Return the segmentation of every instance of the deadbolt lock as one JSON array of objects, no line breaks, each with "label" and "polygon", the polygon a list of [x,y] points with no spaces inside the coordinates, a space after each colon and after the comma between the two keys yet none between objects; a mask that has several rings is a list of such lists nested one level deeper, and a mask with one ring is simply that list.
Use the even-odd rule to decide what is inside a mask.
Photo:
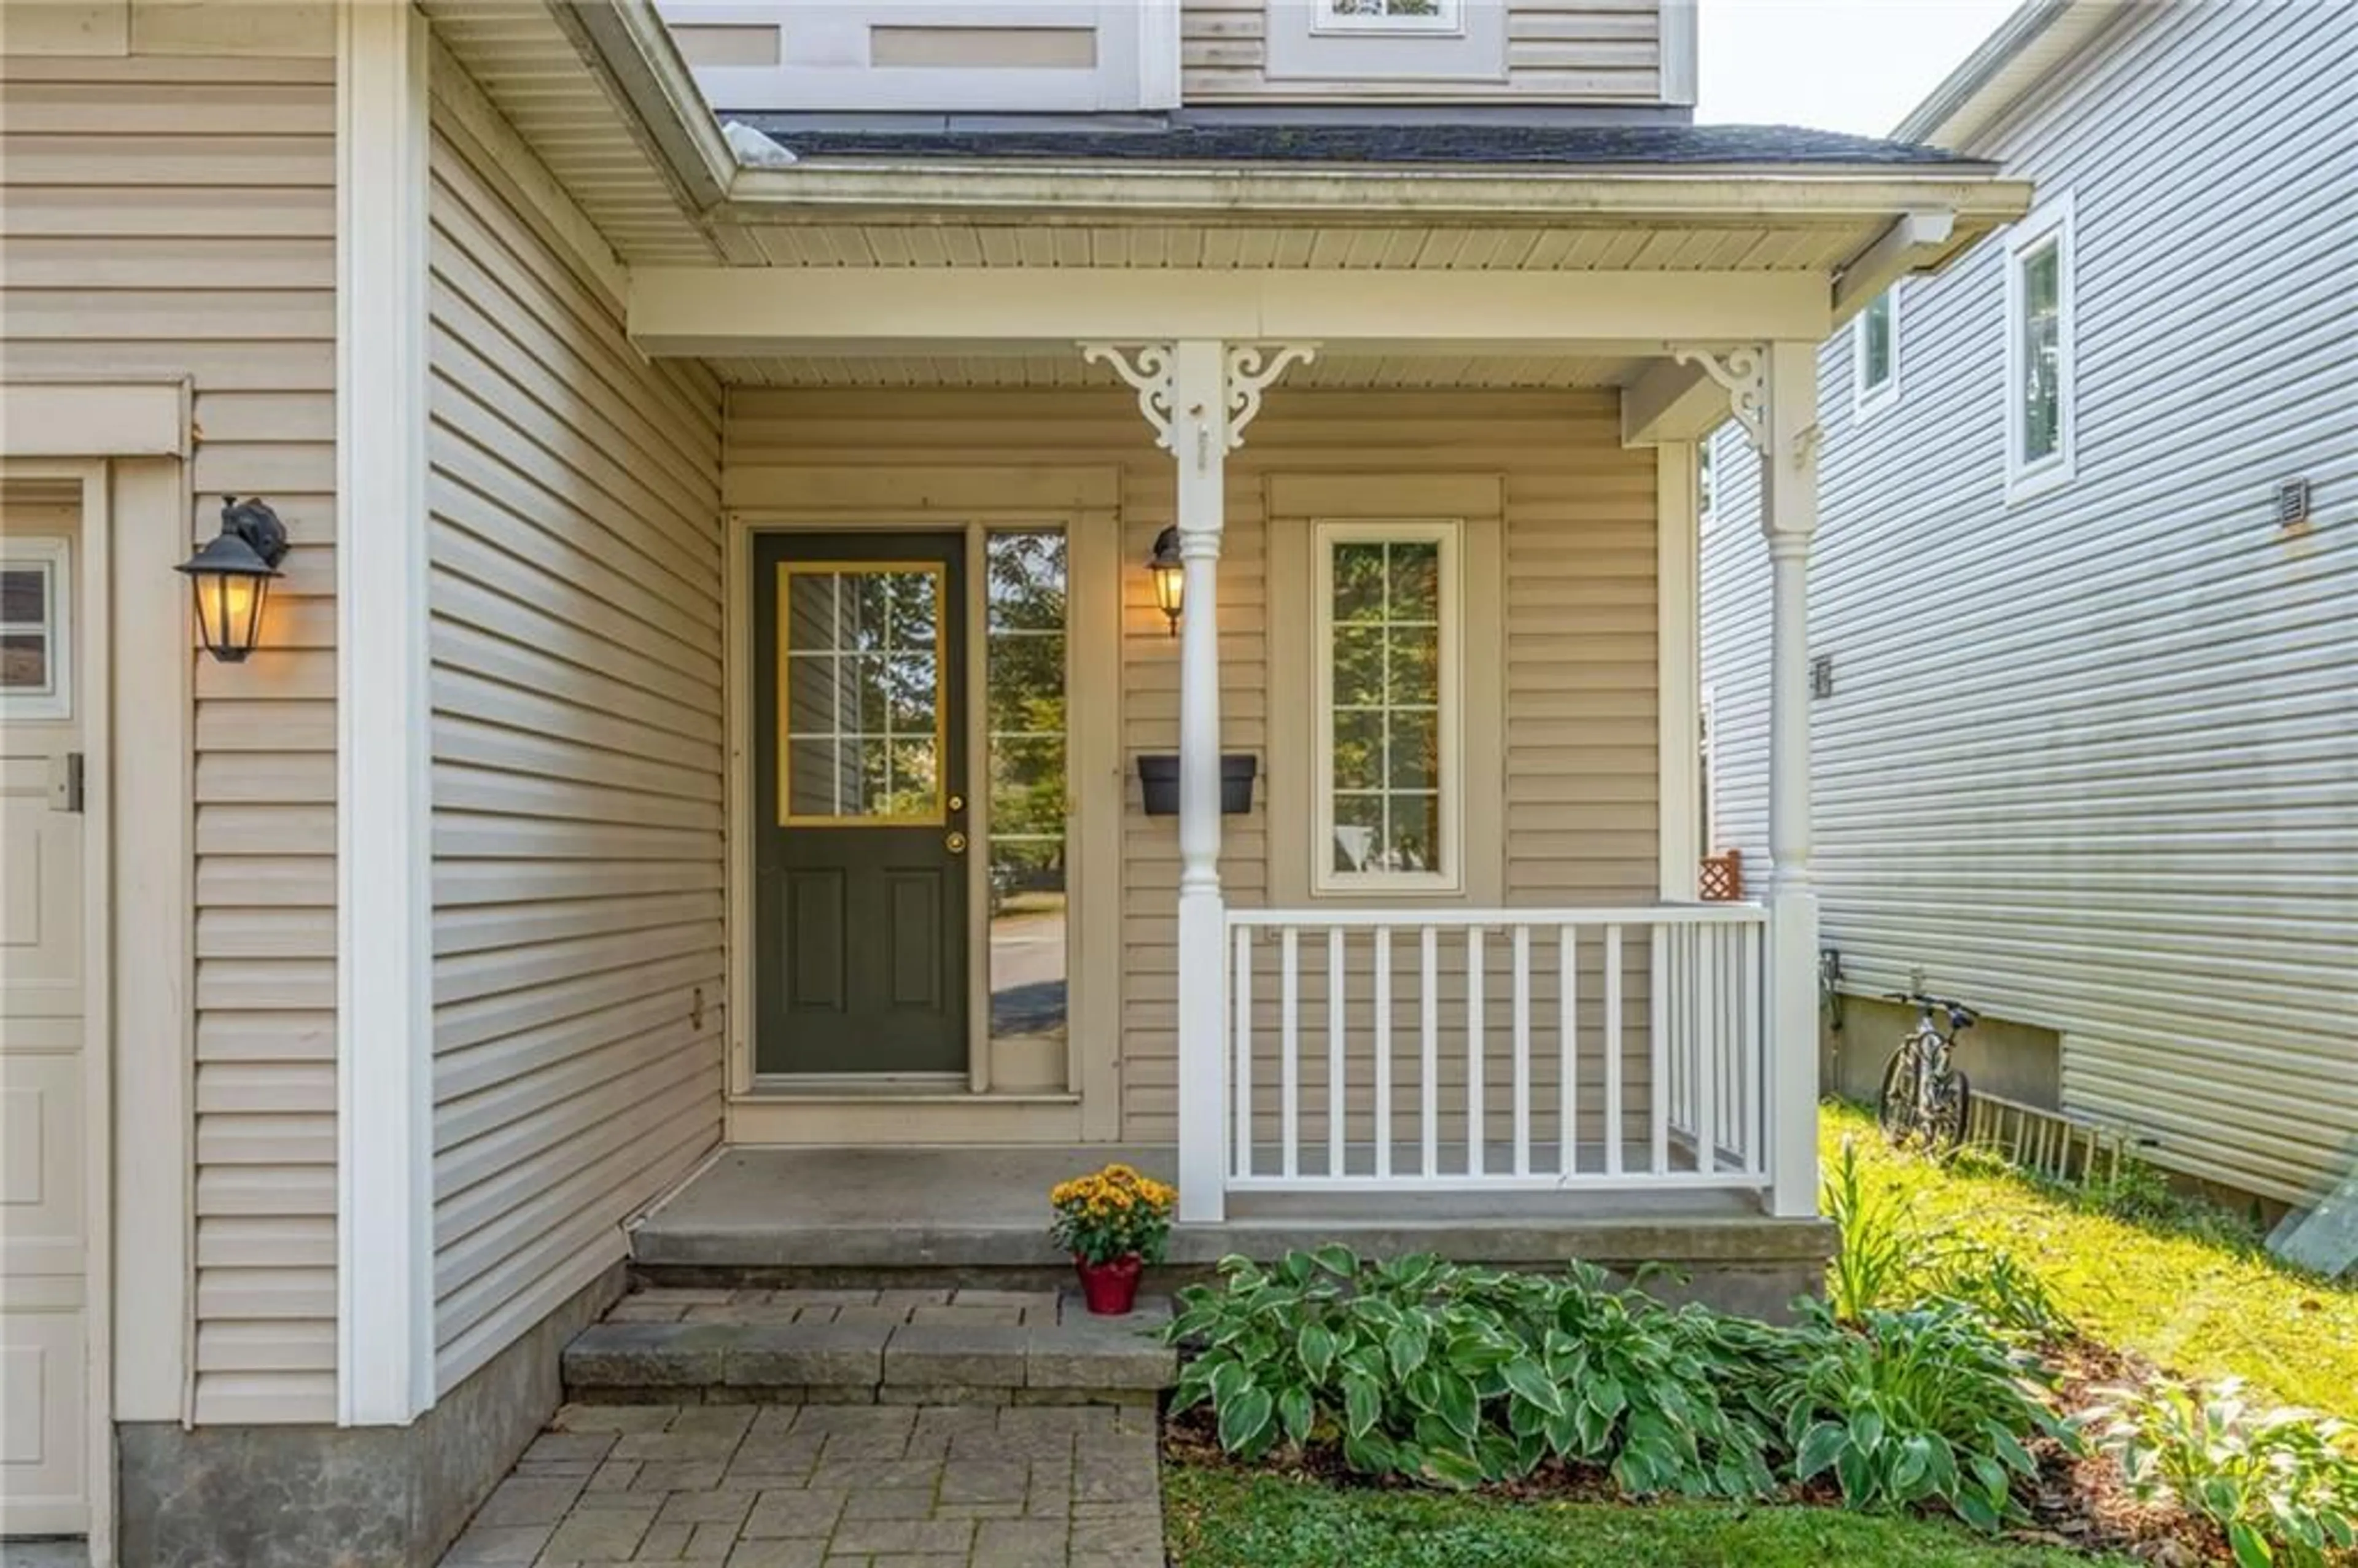
[{"label": "deadbolt lock", "polygon": [[966,807],[966,803],[963,796],[958,795],[951,795],[947,800],[947,807],[949,811],[955,813],[963,811]]}]

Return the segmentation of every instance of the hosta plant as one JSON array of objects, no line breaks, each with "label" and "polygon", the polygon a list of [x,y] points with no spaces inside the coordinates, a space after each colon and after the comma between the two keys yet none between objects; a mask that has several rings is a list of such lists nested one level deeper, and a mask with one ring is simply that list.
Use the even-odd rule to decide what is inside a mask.
[{"label": "hosta plant", "polygon": [[1331,1441],[1352,1468],[1462,1487],[1528,1475],[1549,1456],[1606,1467],[1628,1492],[1751,1497],[1772,1488],[1768,1427],[1749,1406],[1724,1400],[1721,1390],[1742,1349],[1714,1340],[1708,1314],[1671,1312],[1640,1294],[1608,1290],[1601,1271],[1577,1265],[1557,1276],[1452,1266],[1423,1256],[1365,1264],[1346,1247],[1329,1246],[1264,1269],[1238,1258],[1223,1262],[1224,1286],[1186,1291],[1172,1335],[1199,1350],[1182,1373],[1174,1411],[1209,1400],[1222,1446],[1248,1459],[1279,1445]]},{"label": "hosta plant", "polygon": [[2241,1568],[2309,1568],[2358,1556],[2358,1438],[2344,1422],[2292,1409],[2263,1410],[2246,1399],[2239,1380],[2229,1379],[2204,1390],[2165,1380],[2142,1389],[2115,1389],[2088,1420],[2098,1440],[2119,1456],[2132,1487],[2145,1498],[2167,1491],[2223,1530]]},{"label": "hosta plant", "polygon": [[1848,1506],[1864,1509],[1943,1506],[1985,1530],[2022,1516],[2015,1488],[2037,1469],[2025,1443],[2041,1434],[2072,1447],[2077,1438],[2051,1409],[2036,1362],[1997,1336],[1980,1314],[1953,1303],[1938,1303],[1909,1311],[1868,1310],[1855,1325],[1840,1325],[1823,1306],[1812,1309],[1812,1350],[1805,1369],[1784,1391],[1785,1435],[1792,1449],[1792,1476],[1801,1482],[1830,1475]]}]

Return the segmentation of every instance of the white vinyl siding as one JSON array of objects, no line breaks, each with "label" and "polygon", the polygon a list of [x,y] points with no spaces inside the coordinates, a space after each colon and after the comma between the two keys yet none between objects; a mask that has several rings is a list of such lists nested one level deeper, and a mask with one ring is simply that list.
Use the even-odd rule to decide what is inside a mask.
[{"label": "white vinyl siding", "polygon": [[[2009,507],[2004,451],[2004,238],[1908,287],[1907,398],[1863,429],[1845,417],[1850,345],[1837,339],[1822,357],[1823,518],[1812,572],[1812,648],[1836,659],[1836,695],[1812,705],[1818,877],[1825,932],[1861,993],[1896,988],[1920,965],[1930,985],[2010,1021],[2061,1032],[2064,1106],[2151,1138],[2160,1163],[2292,1201],[2346,1173],[2358,1127],[2358,948],[2350,942],[2350,869],[2358,865],[2358,330],[2349,270],[2358,234],[2358,28],[2332,6],[2143,7],[1972,151],[2074,200],[2078,465],[2076,481]],[[1768,562],[1757,533],[1758,461],[1723,431],[1705,562],[1705,677],[1714,694],[1717,808],[1724,839],[1765,854]],[[2297,475],[2313,481],[2318,509],[2305,530],[2282,530],[2270,514],[2274,483]]]},{"label": "white vinyl siding", "polygon": [[719,1138],[723,1025],[722,596],[719,506],[719,389],[699,368],[649,363],[629,346],[616,307],[584,284],[519,215],[438,108],[431,160],[430,512],[434,878],[435,1124],[434,1152],[437,1387],[446,1391],[625,1254],[622,1222],[685,1173]]},{"label": "white vinyl siding", "polygon": [[[336,849],[334,70],[318,18],[289,11],[287,37],[264,23],[254,40],[285,57],[210,52],[160,27],[203,21],[201,10],[142,12],[128,54],[0,56],[0,204],[5,210],[6,370],[15,377],[189,377],[202,440],[187,474],[192,530],[210,538],[223,493],[265,496],[289,527],[293,547],[271,602],[266,647],[244,665],[225,665],[194,653],[195,1052],[193,1076],[194,1418],[200,1424],[333,1421],[336,1408]],[[168,1058],[149,1057],[143,1071],[180,1071]],[[150,43],[192,53],[142,53]]]}]

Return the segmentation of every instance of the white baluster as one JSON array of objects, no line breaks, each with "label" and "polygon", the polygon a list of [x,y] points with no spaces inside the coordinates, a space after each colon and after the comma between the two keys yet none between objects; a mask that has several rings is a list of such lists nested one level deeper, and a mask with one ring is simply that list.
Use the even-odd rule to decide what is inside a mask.
[{"label": "white baluster", "polygon": [[1484,1045],[1484,932],[1480,926],[1470,926],[1466,934],[1466,1107],[1468,1141],[1466,1173],[1479,1177],[1484,1170],[1485,1081]]},{"label": "white baluster", "polygon": [[1282,929],[1281,1001],[1282,1011],[1281,1106],[1282,1171],[1289,1181],[1299,1175],[1299,929],[1290,924]]},{"label": "white baluster", "polygon": [[1531,1174],[1531,931],[1528,925],[1519,925],[1512,929],[1513,972],[1512,1021],[1513,1074],[1513,1154],[1515,1176],[1523,1177]]},{"label": "white baluster", "polygon": [[1696,1169],[1705,1174],[1716,1173],[1716,1099],[1720,1070],[1723,968],[1721,957],[1725,935],[1732,926],[1697,931],[1702,957],[1701,974],[1691,981],[1696,994],[1696,1014],[1703,1026],[1697,1029],[1695,1087],[1696,1103]]},{"label": "white baluster", "polygon": [[1578,1054],[1577,1049],[1577,943],[1575,927],[1564,925],[1558,933],[1559,997],[1559,1173],[1568,1177],[1577,1173]]},{"label": "white baluster", "polygon": [[1374,1173],[1379,1181],[1391,1175],[1391,1059],[1392,995],[1390,928],[1379,925],[1373,933],[1375,945],[1373,980],[1375,998],[1374,1063]]},{"label": "white baluster", "polygon": [[1234,1167],[1238,1179],[1250,1178],[1252,1172],[1252,1027],[1251,978],[1253,928],[1240,925],[1234,931],[1232,984],[1234,995]]},{"label": "white baluster", "polygon": [[1438,1060],[1438,940],[1436,928],[1427,925],[1421,932],[1422,988],[1421,994],[1422,1068],[1421,1102],[1422,1175],[1429,1179],[1436,1175],[1439,1112],[1437,1087]]},{"label": "white baluster", "polygon": [[1668,1171],[1668,1137],[1671,1090],[1669,1045],[1668,1006],[1671,984],[1667,972],[1670,946],[1665,928],[1658,925],[1650,929],[1649,1007],[1649,1039],[1650,1077],[1648,1097],[1650,1131],[1650,1170],[1657,1175]]},{"label": "white baluster", "polygon": [[1345,935],[1341,927],[1329,927],[1327,946],[1327,1174],[1331,1177],[1345,1174],[1346,1087],[1345,1023],[1346,1020]]},{"label": "white baluster", "polygon": [[1621,1175],[1624,1162],[1624,1140],[1622,1079],[1622,928],[1617,923],[1606,926],[1604,954],[1605,1106],[1605,1171],[1610,1176]]}]

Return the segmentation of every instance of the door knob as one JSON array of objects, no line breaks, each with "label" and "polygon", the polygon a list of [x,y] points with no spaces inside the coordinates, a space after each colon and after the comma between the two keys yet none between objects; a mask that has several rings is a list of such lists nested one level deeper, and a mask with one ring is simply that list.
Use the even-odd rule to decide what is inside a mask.
[{"label": "door knob", "polygon": [[962,854],[968,847],[968,837],[961,831],[952,830],[946,835],[945,847],[951,854]]}]

